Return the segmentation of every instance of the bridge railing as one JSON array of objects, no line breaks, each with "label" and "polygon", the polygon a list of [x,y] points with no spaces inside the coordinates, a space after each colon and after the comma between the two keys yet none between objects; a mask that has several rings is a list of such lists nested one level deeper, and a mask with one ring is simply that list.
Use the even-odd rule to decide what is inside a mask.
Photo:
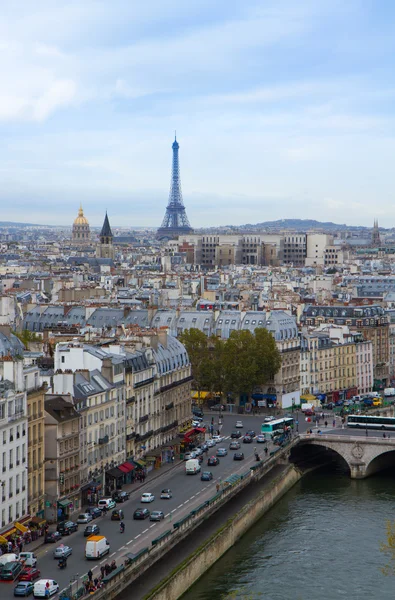
[{"label": "bridge railing", "polygon": [[395,436],[391,438],[372,435],[372,431],[369,429],[369,435],[365,437],[361,436],[334,435],[327,433],[328,434],[323,433],[319,434],[318,433],[308,434],[300,434],[300,439],[303,440],[316,439],[314,440],[324,439],[328,441],[347,442],[351,441],[354,442],[366,443],[373,442],[377,442],[388,445],[395,445]]}]

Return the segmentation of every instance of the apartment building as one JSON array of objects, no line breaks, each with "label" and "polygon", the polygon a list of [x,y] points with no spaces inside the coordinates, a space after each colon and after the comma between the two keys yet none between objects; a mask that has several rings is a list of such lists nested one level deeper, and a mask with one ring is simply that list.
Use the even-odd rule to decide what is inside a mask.
[{"label": "apartment building", "polygon": [[45,492],[46,496],[45,517],[49,523],[65,520],[73,512],[80,508],[80,415],[73,405],[73,399],[71,395],[46,394],[44,403],[45,417]]}]

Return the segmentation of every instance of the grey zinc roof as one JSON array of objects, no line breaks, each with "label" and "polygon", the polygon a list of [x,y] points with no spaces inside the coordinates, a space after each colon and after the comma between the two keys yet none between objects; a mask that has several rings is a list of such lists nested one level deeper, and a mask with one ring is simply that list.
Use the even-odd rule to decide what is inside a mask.
[{"label": "grey zinc roof", "polygon": [[253,333],[256,328],[264,328],[266,325],[266,314],[261,311],[247,311],[245,314],[241,324],[241,330],[248,330]]},{"label": "grey zinc roof", "polygon": [[167,310],[159,309],[153,317],[151,321],[151,326],[155,328],[168,327],[171,335],[177,335],[177,315],[175,310]]},{"label": "grey zinc roof", "polygon": [[269,318],[266,323],[266,327],[276,340],[279,341],[287,339],[296,339],[298,336],[298,331],[297,326],[296,319],[292,316],[283,311],[272,311]]},{"label": "grey zinc roof", "polygon": [[72,307],[64,317],[64,321],[71,325],[75,325],[79,324],[82,326],[84,326],[86,322],[85,313],[85,309],[84,307],[74,306],[76,307]]},{"label": "grey zinc roof", "polygon": [[203,331],[209,338],[214,331],[214,314],[210,311],[182,311],[177,321],[177,335],[179,335],[184,331],[188,329],[195,328]]},{"label": "grey zinc roof", "polygon": [[136,324],[142,327],[149,327],[148,316],[148,310],[144,309],[140,310],[132,310],[129,312],[124,320],[125,325],[130,324]]},{"label": "grey zinc roof", "polygon": [[114,387],[101,373],[99,370],[96,369],[90,372],[90,378],[88,379],[81,373],[77,372],[75,373],[74,390],[74,397],[79,400],[85,399],[87,397],[108,391]]},{"label": "grey zinc roof", "polygon": [[158,370],[159,375],[162,375],[184,366],[189,365],[189,358],[185,348],[181,342],[176,338],[168,334],[167,339],[167,347],[166,347],[159,343],[157,350],[153,349],[153,353]]},{"label": "grey zinc roof", "polygon": [[10,355],[13,356],[22,355],[25,349],[23,344],[18,337],[13,334],[6,336],[4,333],[0,332],[0,356],[6,356]]},{"label": "grey zinc roof", "polygon": [[231,332],[235,330],[239,330],[241,325],[241,315],[240,311],[221,311],[216,321],[215,326],[216,335],[221,337],[223,339],[228,339]]},{"label": "grey zinc roof", "polygon": [[91,315],[88,320],[89,325],[96,328],[111,327],[116,326],[124,321],[124,312],[122,309],[98,308]]}]

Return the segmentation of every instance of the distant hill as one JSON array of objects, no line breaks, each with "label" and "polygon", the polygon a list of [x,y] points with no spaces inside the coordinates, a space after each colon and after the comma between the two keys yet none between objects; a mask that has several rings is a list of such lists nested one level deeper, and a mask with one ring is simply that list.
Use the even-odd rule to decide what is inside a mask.
[{"label": "distant hill", "polygon": [[290,229],[304,231],[311,229],[318,229],[330,231],[351,230],[371,230],[371,227],[359,226],[352,226],[344,224],[338,224],[331,222],[322,222],[312,219],[281,219],[283,220],[270,221],[253,224],[249,224],[238,226],[237,229]]},{"label": "distant hill", "polygon": [[27,227],[52,227],[49,225],[43,225],[30,223],[10,222],[5,221],[5,222],[0,221],[0,228],[5,227],[16,227],[20,228]]}]

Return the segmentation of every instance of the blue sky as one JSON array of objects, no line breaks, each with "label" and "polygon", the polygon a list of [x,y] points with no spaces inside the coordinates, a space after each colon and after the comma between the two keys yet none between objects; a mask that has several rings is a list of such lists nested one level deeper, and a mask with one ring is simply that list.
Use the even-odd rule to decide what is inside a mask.
[{"label": "blue sky", "polygon": [[159,226],[165,211],[170,183],[171,147],[175,128],[180,146],[180,164],[184,200],[191,226],[235,225],[282,218],[313,218],[351,224],[371,225],[375,217],[383,227],[395,226],[395,80],[395,4],[388,1],[342,0],[126,0],[19,0],[3,5],[0,23],[0,197],[3,209],[0,219],[53,224],[72,223],[81,201],[91,225],[100,225],[107,207],[112,225]]}]

